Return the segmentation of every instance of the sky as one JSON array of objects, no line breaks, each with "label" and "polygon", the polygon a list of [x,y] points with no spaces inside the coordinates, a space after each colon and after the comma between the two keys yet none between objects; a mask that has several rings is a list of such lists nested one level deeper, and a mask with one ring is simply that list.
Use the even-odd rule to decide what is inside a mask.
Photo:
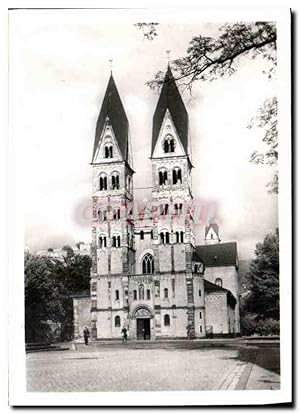
[{"label": "sky", "polygon": [[[170,50],[171,60],[185,55],[189,42],[194,35],[217,36],[221,23],[203,23],[195,24],[163,23],[158,26],[158,36],[152,41],[145,40],[141,31],[131,23],[106,16],[104,11],[80,13],[62,10],[58,11],[27,12],[23,10],[10,13],[9,25],[10,131],[17,157],[22,166],[23,199],[22,203],[25,225],[25,244],[33,251],[91,240],[90,213],[92,190],[92,169],[90,165],[96,124],[110,73],[109,59],[113,59],[112,70],[129,122],[133,158],[135,195],[137,200],[151,199],[151,189],[142,189],[151,186],[151,163],[150,159],[152,118],[159,96],[145,85],[159,71],[167,68],[166,50]],[[277,226],[277,196],[268,194],[266,184],[272,179],[273,169],[267,166],[250,164],[249,159],[253,151],[262,148],[263,130],[248,129],[247,126],[265,99],[276,95],[276,80],[270,80],[262,73],[266,63],[261,59],[240,58],[238,71],[230,77],[210,82],[199,82],[194,85],[192,99],[187,91],[182,95],[189,114],[190,135],[193,169],[192,179],[194,199],[200,205],[215,209],[222,241],[238,241],[239,258],[246,259],[253,257],[255,245]],[[196,224],[196,243],[203,244],[205,221]]]}]

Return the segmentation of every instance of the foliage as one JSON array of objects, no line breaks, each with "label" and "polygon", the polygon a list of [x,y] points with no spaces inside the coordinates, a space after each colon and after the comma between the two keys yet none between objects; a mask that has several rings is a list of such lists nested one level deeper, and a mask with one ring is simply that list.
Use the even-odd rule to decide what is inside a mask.
[{"label": "foliage", "polygon": [[133,26],[139,27],[137,28],[142,31],[144,39],[149,40],[153,40],[157,35],[157,29],[158,23],[153,23],[138,23]]},{"label": "foliage", "polygon": [[78,255],[68,256],[62,259],[56,259],[45,256],[38,256],[30,254],[25,254],[25,325],[26,341],[31,342],[54,339],[49,325],[49,321],[60,323],[62,330],[62,335],[60,339],[69,339],[72,332],[73,316],[71,295],[84,291],[88,293],[89,287],[89,283],[91,260],[89,256],[82,256]]},{"label": "foliage", "polygon": [[73,250],[69,245],[66,245],[62,247],[62,250],[67,252],[67,258],[72,257],[74,255],[74,251]]},{"label": "foliage", "polygon": [[55,262],[47,257],[36,256],[28,253],[25,256],[25,323],[26,341],[32,342],[36,340],[41,341],[41,336],[47,336],[47,327],[45,324],[47,320],[51,320],[55,322],[62,322],[65,316],[65,312],[62,303],[63,284],[57,279],[55,271]]},{"label": "foliage", "polygon": [[[275,24],[266,22],[258,22],[256,23],[238,23],[230,25],[226,24],[219,28],[220,34],[218,38],[214,38],[200,35],[193,37],[187,50],[186,56],[172,61],[172,69],[176,74],[175,79],[182,85],[191,90],[194,82],[198,80],[205,81],[210,81],[218,79],[220,77],[229,76],[237,71],[240,56],[247,56],[254,58],[261,56],[269,62],[270,66],[268,72],[268,76],[272,78],[276,64],[276,42],[277,38]],[[164,72],[158,72],[153,80],[150,81],[146,84],[153,89],[159,88],[163,83],[164,77]]]},{"label": "foliage", "polygon": [[[250,162],[257,164],[266,164],[271,166],[277,164],[278,156],[278,132],[277,125],[278,121],[277,114],[277,98],[273,97],[272,99],[268,99],[264,102],[263,106],[259,108],[258,114],[252,120],[248,127],[251,128],[256,127],[264,129],[264,136],[262,140],[267,146],[267,150],[263,153],[258,151],[254,151],[251,156]],[[268,185],[270,188],[268,193],[278,193],[278,173],[276,172],[272,181]]]},{"label": "foliage", "polygon": [[246,298],[241,301],[241,320],[243,331],[248,332],[264,334],[268,332],[272,333],[279,329],[279,316],[280,312],[279,305],[279,233],[277,228],[276,231],[269,234],[265,237],[263,242],[257,244],[255,252],[256,257],[251,262],[248,276],[251,282],[251,292]]}]

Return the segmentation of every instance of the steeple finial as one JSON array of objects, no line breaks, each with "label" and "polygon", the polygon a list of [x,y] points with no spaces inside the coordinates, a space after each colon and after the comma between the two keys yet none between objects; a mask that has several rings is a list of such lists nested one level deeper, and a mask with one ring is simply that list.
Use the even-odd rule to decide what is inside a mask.
[{"label": "steeple finial", "polygon": [[166,50],[167,58],[168,62],[168,66],[169,68],[170,60],[170,56],[171,50]]},{"label": "steeple finial", "polygon": [[110,60],[109,58],[110,70],[111,75],[112,73],[113,61],[112,57]]}]

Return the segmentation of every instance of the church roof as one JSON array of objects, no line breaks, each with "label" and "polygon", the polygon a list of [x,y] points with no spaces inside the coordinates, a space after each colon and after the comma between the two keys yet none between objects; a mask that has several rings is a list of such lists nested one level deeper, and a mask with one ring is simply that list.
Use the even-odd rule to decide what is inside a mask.
[{"label": "church roof", "polygon": [[232,293],[227,289],[224,288],[220,286],[218,286],[204,279],[204,288],[205,294],[211,294],[215,293],[222,292],[226,293],[227,297],[227,303],[233,308],[234,308],[236,304],[236,300]]},{"label": "church roof", "polygon": [[162,124],[167,108],[171,115],[176,128],[176,129],[186,153],[188,153],[188,114],[172,73],[170,67],[168,66],[160,96],[154,114],[153,119],[152,142],[152,146],[151,155],[152,155],[155,147]]},{"label": "church roof", "polygon": [[237,246],[236,242],[229,242],[227,243],[219,243],[215,244],[207,245],[196,246],[196,250],[197,254],[201,257],[206,267],[229,266],[237,266]]},{"label": "church roof", "polygon": [[211,222],[213,223],[209,223],[205,228],[205,237],[206,237],[208,233],[210,228],[212,228],[217,235],[218,237],[219,235],[219,227],[217,223]]},{"label": "church roof", "polygon": [[96,129],[94,146],[93,155],[93,159],[107,118],[108,117],[113,130],[120,149],[123,160],[128,160],[128,142],[129,126],[126,114],[118,91],[114,80],[112,74],[111,75],[107,87],[100,112],[97,122]]}]

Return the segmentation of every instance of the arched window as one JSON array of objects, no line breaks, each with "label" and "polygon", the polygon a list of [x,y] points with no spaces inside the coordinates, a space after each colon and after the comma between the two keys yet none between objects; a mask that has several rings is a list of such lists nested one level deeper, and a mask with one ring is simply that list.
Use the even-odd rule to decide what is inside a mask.
[{"label": "arched window", "polygon": [[161,244],[169,244],[170,242],[170,233],[166,231],[165,232],[161,232],[160,235]]},{"label": "arched window", "polygon": [[168,232],[165,233],[165,238],[166,244],[169,244],[170,242],[170,233]]},{"label": "arched window", "polygon": [[100,235],[99,238],[99,242],[98,244],[100,249],[108,247],[107,246],[107,237],[104,235]]},{"label": "arched window", "polygon": [[159,185],[167,185],[168,183],[168,174],[167,170],[162,170],[160,171],[159,172]]},{"label": "arched window", "polygon": [[107,189],[107,176],[103,173],[102,173],[99,178],[99,190],[102,191],[108,190]]},{"label": "arched window", "polygon": [[166,288],[164,288],[164,298],[167,299],[168,299],[168,289]]},{"label": "arched window", "polygon": [[121,321],[120,316],[116,316],[115,319],[115,327],[120,327],[121,325]]},{"label": "arched window", "polygon": [[137,290],[133,290],[133,300],[137,300]]},{"label": "arched window", "polygon": [[119,175],[116,173],[114,173],[111,177],[111,188],[114,189],[119,189]]},{"label": "arched window", "polygon": [[175,140],[171,135],[167,135],[163,142],[163,147],[164,153],[170,153],[175,152],[175,148],[176,144]]},{"label": "arched window", "polygon": [[120,209],[114,209],[113,214],[113,220],[119,220],[120,218]]},{"label": "arched window", "polygon": [[121,247],[121,236],[118,236],[114,235],[116,236],[112,236],[112,247]]},{"label": "arched window", "polygon": [[103,222],[106,221],[107,217],[106,214],[106,210],[104,209],[99,209],[98,212],[98,220],[99,222]]},{"label": "arched window", "polygon": [[115,293],[115,300],[119,300],[119,290],[116,290]]},{"label": "arched window", "polygon": [[182,203],[175,203],[174,206],[174,214],[177,215],[181,214],[182,213],[183,205]]},{"label": "arched window", "polygon": [[220,287],[224,286],[223,285],[222,279],[221,278],[217,278],[215,281],[215,284]]},{"label": "arched window", "polygon": [[182,230],[180,233],[180,243],[183,243],[184,241],[184,233]]},{"label": "arched window", "polygon": [[142,270],[143,274],[153,274],[154,272],[154,258],[150,253],[146,253],[144,257],[143,256],[142,265]]},{"label": "arched window", "polygon": [[139,300],[144,300],[144,287],[145,286],[141,285],[139,287]]},{"label": "arched window", "polygon": [[164,317],[164,326],[170,326],[170,316],[167,314],[165,314]]},{"label": "arched window", "polygon": [[147,301],[148,300],[150,300],[150,289],[147,289],[146,294]]},{"label": "arched window", "polygon": [[168,213],[169,205],[167,204],[161,204],[160,207],[160,214],[163,215],[167,215]]},{"label": "arched window", "polygon": [[107,144],[106,146],[105,144],[104,154],[105,158],[113,158],[113,146],[111,144]]},{"label": "arched window", "polygon": [[173,169],[172,173],[173,183],[174,185],[178,183],[178,182],[182,183],[182,176],[181,169],[178,167],[177,167]]},{"label": "arched window", "polygon": [[140,235],[140,239],[143,240],[144,240],[144,232],[145,231],[141,230]]}]

